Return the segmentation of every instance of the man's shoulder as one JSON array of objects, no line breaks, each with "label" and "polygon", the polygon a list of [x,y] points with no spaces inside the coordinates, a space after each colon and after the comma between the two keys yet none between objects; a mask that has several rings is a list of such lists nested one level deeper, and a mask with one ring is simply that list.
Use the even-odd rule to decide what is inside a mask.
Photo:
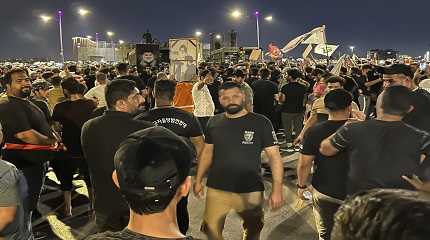
[{"label": "man's shoulder", "polygon": [[6,185],[10,186],[15,184],[18,181],[19,177],[19,170],[13,164],[6,161],[0,159],[0,179],[1,183],[0,185]]},{"label": "man's shoulder", "polygon": [[[125,230],[117,232],[111,232],[109,231],[92,235],[86,238],[86,240],[127,240],[131,239],[140,240],[147,240],[162,239],[139,234],[126,229]],[[193,238],[191,237],[187,237],[183,238],[179,238],[182,240],[193,240]]]}]

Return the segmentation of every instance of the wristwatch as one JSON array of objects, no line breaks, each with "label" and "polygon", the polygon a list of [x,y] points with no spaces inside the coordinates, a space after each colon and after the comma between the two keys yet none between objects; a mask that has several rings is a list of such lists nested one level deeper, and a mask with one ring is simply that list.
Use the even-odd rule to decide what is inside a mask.
[{"label": "wristwatch", "polygon": [[296,184],[296,186],[300,189],[305,189],[309,186],[305,185],[301,186],[302,185]]}]

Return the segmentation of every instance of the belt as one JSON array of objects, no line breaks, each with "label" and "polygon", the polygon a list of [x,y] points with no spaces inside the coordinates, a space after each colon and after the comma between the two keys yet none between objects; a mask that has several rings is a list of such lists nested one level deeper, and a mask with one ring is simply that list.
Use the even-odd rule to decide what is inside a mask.
[{"label": "belt", "polygon": [[5,143],[2,149],[7,150],[20,150],[39,151],[60,151],[64,150],[64,145],[60,144],[61,145],[43,145],[25,144]]}]

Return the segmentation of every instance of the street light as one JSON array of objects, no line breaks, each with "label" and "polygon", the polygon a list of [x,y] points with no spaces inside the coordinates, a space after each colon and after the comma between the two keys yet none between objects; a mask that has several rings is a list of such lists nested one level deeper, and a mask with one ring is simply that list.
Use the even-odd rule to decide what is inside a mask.
[{"label": "street light", "polygon": [[221,39],[223,37],[219,34],[218,34],[214,37],[217,39]]},{"label": "street light", "polygon": [[114,34],[115,33],[111,31],[107,31],[106,33],[109,38],[111,38]]},{"label": "street light", "polygon": [[236,9],[237,10],[233,10],[231,13],[231,15],[233,18],[237,18],[236,19],[241,17],[242,16],[242,12],[240,10]]},{"label": "street light", "polygon": [[91,40],[92,38],[92,36],[88,35],[85,37]]},{"label": "street light", "polygon": [[196,37],[201,37],[203,33],[200,31],[196,31],[195,34]]},{"label": "street light", "polygon": [[124,41],[122,40],[117,41],[120,43],[118,44],[124,44]]},{"label": "street light", "polygon": [[272,15],[268,15],[270,16],[266,16],[264,19],[266,20],[264,21],[271,22],[273,21],[273,16]]},{"label": "street light", "polygon": [[114,44],[112,37],[116,34],[115,33],[111,31],[107,31],[106,33],[109,38],[111,41],[111,46],[113,50],[113,60],[115,63],[116,56]]},{"label": "street light", "polygon": [[354,50],[355,46],[351,46],[349,47],[351,51],[351,55],[353,56],[354,54]]},{"label": "street light", "polygon": [[78,12],[79,15],[84,17],[85,16],[89,14],[90,12],[90,11],[84,8],[80,8],[79,7]]},{"label": "street light", "polygon": [[45,23],[50,22],[48,21],[52,20],[52,17],[50,16],[44,15],[40,15],[40,19]]}]

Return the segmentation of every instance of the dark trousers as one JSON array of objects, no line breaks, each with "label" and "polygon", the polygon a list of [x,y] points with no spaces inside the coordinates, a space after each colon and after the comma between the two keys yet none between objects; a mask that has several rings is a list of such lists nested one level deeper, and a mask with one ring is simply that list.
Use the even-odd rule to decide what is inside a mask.
[{"label": "dark trousers", "polygon": [[314,215],[319,236],[319,240],[330,240],[331,233],[334,223],[334,216],[340,206],[342,201],[323,194],[314,189],[312,201],[313,201],[313,207]]},{"label": "dark trousers", "polygon": [[61,190],[64,191],[71,191],[73,187],[72,180],[73,182],[73,173],[75,168],[73,164],[68,158],[66,152],[62,151],[60,152],[56,152],[54,155],[54,159],[50,162],[50,166],[52,167],[55,174],[61,184]]},{"label": "dark trousers", "polygon": [[292,134],[293,130],[296,135],[298,135],[302,131],[304,118],[304,113],[287,113],[283,112],[282,115],[282,123],[286,140],[287,143],[293,141],[293,136]]},{"label": "dark trousers", "polygon": [[177,207],[177,218],[179,229],[182,234],[186,235],[187,232],[189,228],[189,215],[187,207],[188,203],[188,195],[185,197],[184,197],[178,202]]}]

